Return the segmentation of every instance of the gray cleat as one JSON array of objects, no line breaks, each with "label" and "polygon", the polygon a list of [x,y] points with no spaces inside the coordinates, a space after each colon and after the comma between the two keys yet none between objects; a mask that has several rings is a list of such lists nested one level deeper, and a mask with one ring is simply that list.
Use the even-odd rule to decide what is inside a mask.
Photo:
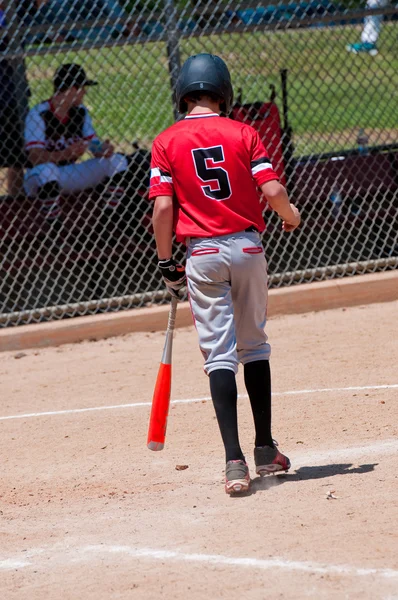
[{"label": "gray cleat", "polygon": [[289,458],[278,451],[277,447],[264,446],[262,447],[255,447],[254,452],[254,459],[256,467],[256,473],[261,476],[262,476],[280,471],[288,471],[291,465]]},{"label": "gray cleat", "polygon": [[245,492],[249,489],[250,481],[249,469],[246,463],[242,460],[232,460],[227,462],[225,473],[225,490],[227,494]]}]

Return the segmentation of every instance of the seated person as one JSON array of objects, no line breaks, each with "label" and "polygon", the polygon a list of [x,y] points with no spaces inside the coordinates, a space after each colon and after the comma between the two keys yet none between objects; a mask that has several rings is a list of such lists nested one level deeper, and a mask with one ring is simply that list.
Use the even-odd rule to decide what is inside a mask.
[{"label": "seated person", "polygon": [[[54,94],[49,100],[39,103],[29,111],[25,125],[25,145],[29,166],[25,176],[25,191],[29,197],[38,197],[41,201],[41,208],[46,219],[56,222],[60,215],[60,193],[76,193],[103,184],[105,191],[103,196],[106,209],[116,209],[124,192],[120,184],[129,166],[129,158],[122,154],[114,153],[114,146],[107,140],[100,142],[93,127],[89,113],[83,102],[87,87],[97,85],[97,82],[88,79],[82,67],[76,64],[64,64],[57,69],[54,78]],[[82,162],[77,162],[88,149],[94,157]]]}]

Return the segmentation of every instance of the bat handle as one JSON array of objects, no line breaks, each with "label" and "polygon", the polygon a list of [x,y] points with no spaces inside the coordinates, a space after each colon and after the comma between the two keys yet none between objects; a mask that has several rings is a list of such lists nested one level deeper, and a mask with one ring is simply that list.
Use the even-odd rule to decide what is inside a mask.
[{"label": "bat handle", "polygon": [[176,297],[172,296],[171,301],[171,303],[169,311],[167,328],[167,332],[173,332],[175,327],[176,315],[178,299]]},{"label": "bat handle", "polygon": [[161,362],[164,364],[171,364],[172,350],[173,340],[173,336],[175,325],[177,308],[178,298],[172,297],[169,311],[167,328],[166,333],[166,338]]}]

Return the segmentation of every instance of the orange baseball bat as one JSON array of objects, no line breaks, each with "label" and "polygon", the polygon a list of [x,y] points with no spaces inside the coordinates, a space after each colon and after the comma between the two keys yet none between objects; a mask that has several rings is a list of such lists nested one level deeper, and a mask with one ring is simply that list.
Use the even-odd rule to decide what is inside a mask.
[{"label": "orange baseball bat", "polygon": [[156,383],[152,400],[152,404],[148,430],[147,446],[150,450],[159,451],[164,448],[170,400],[172,372],[172,348],[177,306],[177,298],[172,296],[170,305],[166,335],[161,362],[159,368]]}]

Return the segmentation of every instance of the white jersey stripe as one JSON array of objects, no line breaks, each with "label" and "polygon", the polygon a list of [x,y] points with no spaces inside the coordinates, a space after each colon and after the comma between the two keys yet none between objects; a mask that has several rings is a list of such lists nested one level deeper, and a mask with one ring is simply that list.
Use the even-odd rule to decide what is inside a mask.
[{"label": "white jersey stripe", "polygon": [[270,169],[272,169],[272,165],[268,163],[262,163],[258,165],[257,165],[251,169],[253,175],[263,170]]},{"label": "white jersey stripe", "polygon": [[151,171],[150,175],[151,179],[155,178],[159,178],[159,183],[173,183],[172,177],[168,175],[164,175],[160,170],[160,169],[155,167],[151,169]]}]

